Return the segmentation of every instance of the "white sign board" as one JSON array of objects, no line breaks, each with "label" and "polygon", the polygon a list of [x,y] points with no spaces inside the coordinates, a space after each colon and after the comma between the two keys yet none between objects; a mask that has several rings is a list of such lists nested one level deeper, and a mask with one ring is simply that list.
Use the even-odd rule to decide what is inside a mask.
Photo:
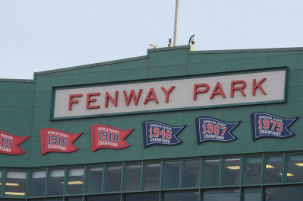
[{"label": "white sign board", "polygon": [[55,94],[53,118],[65,118],[97,115],[129,113],[147,111],[154,111],[184,108],[211,107],[223,105],[249,104],[271,102],[284,102],[286,70],[280,70],[274,71],[208,77],[194,78],[174,80],[139,83],[114,85],[110,86],[101,86],[87,87],[68,89],[56,89]]}]

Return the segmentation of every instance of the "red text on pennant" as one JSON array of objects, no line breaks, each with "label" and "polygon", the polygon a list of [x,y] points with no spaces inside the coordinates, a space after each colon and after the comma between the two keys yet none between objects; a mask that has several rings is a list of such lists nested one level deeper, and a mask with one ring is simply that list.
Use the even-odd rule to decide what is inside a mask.
[{"label": "red text on pennant", "polygon": [[101,124],[97,124],[92,126],[91,127],[92,149],[94,151],[102,148],[115,149],[121,149],[126,148],[130,146],[125,140],[125,138],[135,129],[125,130],[119,129],[109,126]]},{"label": "red text on pennant", "polygon": [[52,152],[66,152],[64,153],[73,152],[79,149],[72,143],[83,133],[73,134],[61,131],[61,130],[50,128],[45,128],[41,130],[40,130],[41,150],[41,155],[44,155],[45,153]]}]

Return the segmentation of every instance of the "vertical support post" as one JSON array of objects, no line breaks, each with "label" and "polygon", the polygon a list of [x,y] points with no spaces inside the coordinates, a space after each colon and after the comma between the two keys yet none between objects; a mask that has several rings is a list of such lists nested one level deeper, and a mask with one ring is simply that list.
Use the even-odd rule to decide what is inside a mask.
[{"label": "vertical support post", "polygon": [[140,185],[140,191],[143,191],[144,189],[144,179],[145,165],[143,161],[141,163],[141,170]]},{"label": "vertical support post", "polygon": [[287,179],[287,155],[284,151],[283,156],[283,163],[282,178],[282,183],[286,183]]},{"label": "vertical support post", "polygon": [[106,188],[106,167],[107,169],[105,162],[103,165],[103,178],[101,179],[103,179],[101,187],[102,189],[101,188],[101,193],[104,193],[106,189],[105,186]]},{"label": "vertical support post", "polygon": [[204,180],[204,173],[203,175],[204,170],[203,172],[204,168],[204,159],[202,158],[200,158],[200,162],[199,173],[199,199],[197,200],[201,201],[203,200],[202,196],[203,190],[201,189],[203,185],[204,181],[203,178]]},{"label": "vertical support post", "polygon": [[175,15],[174,30],[174,37],[173,46],[176,46],[177,36],[177,30],[178,16],[179,1],[180,0],[176,0]]},{"label": "vertical support post", "polygon": [[68,182],[68,178],[69,170],[67,166],[65,167],[64,176],[64,182],[63,193],[63,197],[64,199],[67,194]]},{"label": "vertical support post", "polygon": [[47,167],[46,172],[45,190],[44,196],[47,196],[48,195],[48,191],[49,187],[48,189],[49,183],[50,171],[49,167]]},{"label": "vertical support post", "polygon": [[164,194],[163,196],[162,191],[164,184],[164,170],[165,172],[164,167],[164,162],[162,159],[160,162],[160,179],[159,194],[159,201],[163,201],[164,199]]},{"label": "vertical support post", "polygon": [[30,192],[30,187],[31,177],[31,173],[32,173],[31,169],[27,169],[26,183],[25,196],[25,197],[29,197],[30,195],[29,190]]},{"label": "vertical support post", "polygon": [[125,174],[126,170],[125,172],[126,166],[125,162],[122,163],[121,178],[121,182],[120,186],[121,198],[123,198],[124,187],[125,179]]},{"label": "vertical support post", "polygon": [[87,165],[84,166],[84,173],[83,182],[83,186],[82,190],[83,188],[82,194],[85,194],[87,190],[86,189],[87,185],[87,181],[88,169]]},{"label": "vertical support post", "polygon": [[180,161],[179,179],[179,186],[178,187],[179,189],[182,188],[183,182],[183,177],[184,163],[185,162],[182,158]]},{"label": "vertical support post", "polygon": [[223,177],[224,163],[224,159],[221,155],[220,160],[220,164],[219,179],[219,186],[222,186],[223,184]]}]

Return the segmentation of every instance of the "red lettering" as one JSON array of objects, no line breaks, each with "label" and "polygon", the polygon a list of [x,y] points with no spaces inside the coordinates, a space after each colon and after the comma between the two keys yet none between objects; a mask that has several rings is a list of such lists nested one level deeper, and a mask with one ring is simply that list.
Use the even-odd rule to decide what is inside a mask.
[{"label": "red lettering", "polygon": [[82,94],[71,94],[69,97],[69,105],[68,109],[71,110],[72,110],[72,104],[78,103],[80,101],[76,100],[73,100],[74,97],[81,97],[84,95]]},{"label": "red lettering", "polygon": [[161,87],[161,88],[165,94],[166,95],[165,102],[168,103],[169,101],[169,95],[171,92],[175,87],[176,86],[171,86],[169,90],[168,91],[163,87]]},{"label": "red lettering", "polygon": [[[210,99],[213,99],[214,97],[214,95],[219,95],[219,94],[224,98],[226,98],[225,94],[221,85],[220,82],[217,82],[217,83],[210,97]],[[220,89],[219,90],[219,91],[216,90]]]},{"label": "red lettering", "polygon": [[87,94],[86,107],[87,109],[91,109],[100,108],[100,105],[96,105],[92,106],[90,104],[91,102],[95,102],[98,100],[96,99],[92,99],[89,97],[94,96],[98,96],[101,94],[98,92],[96,93],[89,93]]},{"label": "red lettering", "polygon": [[[196,84],[194,85],[194,89],[193,100],[197,100],[197,94],[200,93],[204,93],[208,91],[209,89],[209,85],[205,83],[201,83],[203,84]],[[198,90],[198,87],[204,87],[206,88],[202,90]]]},{"label": "red lettering", "polygon": [[[235,81],[232,81],[231,84],[231,89],[230,96],[233,97],[234,97],[234,92],[235,90],[239,90],[244,97],[246,96],[243,90],[246,86],[246,82],[243,80],[239,80]],[[240,87],[235,87],[234,85],[236,84],[242,84],[242,86]]]},{"label": "red lettering", "polygon": [[115,98],[114,100],[108,92],[106,92],[105,103],[105,107],[108,107],[108,102],[109,98],[111,101],[115,106],[116,108],[118,104],[118,91],[115,91]]},{"label": "red lettering", "polygon": [[127,93],[124,89],[123,91],[126,105],[129,106],[131,100],[133,97],[135,105],[137,105],[140,98],[141,94],[143,90],[144,89],[140,89],[138,93],[137,98],[134,90],[131,90],[129,97],[127,97]]},{"label": "red lettering", "polygon": [[259,88],[264,95],[267,95],[262,86],[260,85],[268,78],[262,78],[256,85],[256,79],[253,79],[252,94],[254,97],[256,93],[256,89]]},{"label": "red lettering", "polygon": [[[148,101],[153,100],[158,104],[159,102],[155,93],[154,89],[152,88],[150,88],[150,91],[148,93],[144,102],[144,104],[147,104]],[[152,98],[151,96],[152,94]]]}]

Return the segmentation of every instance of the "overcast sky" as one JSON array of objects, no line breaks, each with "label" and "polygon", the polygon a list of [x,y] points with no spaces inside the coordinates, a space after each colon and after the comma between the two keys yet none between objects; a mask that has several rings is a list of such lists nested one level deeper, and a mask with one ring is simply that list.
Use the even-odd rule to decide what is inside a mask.
[{"label": "overcast sky", "polygon": [[[151,42],[158,47],[167,47],[168,39],[173,37],[175,0],[42,0],[0,0],[0,66],[1,78],[33,79],[33,73],[36,72],[80,65],[114,60],[145,55]],[[303,0],[180,0],[177,45],[187,45],[190,35],[195,34],[197,42],[195,46],[195,50],[209,50],[232,49],[296,47],[303,47]]]}]

